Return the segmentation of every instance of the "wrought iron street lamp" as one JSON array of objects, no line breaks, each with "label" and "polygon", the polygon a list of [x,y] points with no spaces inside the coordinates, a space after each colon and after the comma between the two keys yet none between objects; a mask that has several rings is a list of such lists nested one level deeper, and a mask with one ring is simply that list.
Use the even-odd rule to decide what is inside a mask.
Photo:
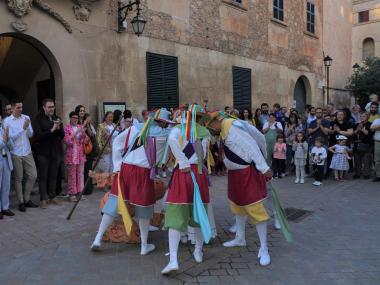
[{"label": "wrought iron street lamp", "polygon": [[357,63],[355,63],[352,68],[353,68],[355,81],[355,85],[354,94],[355,104],[357,104],[357,78],[360,67],[361,66]]},{"label": "wrought iron street lamp", "polygon": [[123,4],[120,0],[118,3],[118,32],[122,32],[126,30],[126,18],[128,14],[128,12],[133,11],[133,6],[136,5],[136,15],[132,20],[131,22],[134,33],[138,36],[139,36],[143,33],[145,26],[146,22],[145,18],[141,15],[141,1],[139,0],[135,0],[133,3],[132,0],[131,0],[127,3],[129,4]]},{"label": "wrought iron street lamp", "polygon": [[324,58],[323,62],[324,60],[324,65],[326,69],[327,85],[326,87],[327,91],[327,104],[329,104],[329,69],[332,64],[333,59],[329,56],[328,55]]}]

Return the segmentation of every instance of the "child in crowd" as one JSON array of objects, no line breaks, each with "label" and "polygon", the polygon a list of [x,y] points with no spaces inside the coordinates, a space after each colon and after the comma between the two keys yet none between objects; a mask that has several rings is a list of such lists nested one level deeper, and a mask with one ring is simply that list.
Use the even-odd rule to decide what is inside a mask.
[{"label": "child in crowd", "polygon": [[286,175],[285,174],[285,170],[286,152],[286,145],[284,142],[284,137],[282,134],[278,134],[277,137],[276,142],[274,146],[273,159],[272,165],[273,169],[273,177],[276,178],[281,178]]},{"label": "child in crowd", "polygon": [[296,170],[296,178],[295,183],[299,183],[303,184],[304,182],[305,172],[305,168],[308,150],[308,144],[305,140],[305,136],[304,133],[300,132],[296,134],[296,140],[294,141],[293,146],[292,148],[295,153],[294,155],[294,159]]},{"label": "child in crowd", "polygon": [[344,179],[345,170],[346,171],[350,170],[349,169],[349,164],[348,160],[351,159],[348,153],[348,147],[346,146],[347,138],[347,137],[342,135],[338,135],[336,139],[337,139],[337,144],[329,148],[329,151],[333,153],[333,155],[331,163],[330,168],[334,170],[334,172],[335,180],[339,181]]},{"label": "child in crowd", "polygon": [[327,156],[327,152],[325,148],[323,146],[324,141],[323,138],[319,137],[315,139],[315,146],[312,148],[310,156],[311,156],[313,169],[314,169],[314,174],[315,180],[313,183],[314,186],[318,186],[322,185],[322,182],[324,174],[324,167]]}]

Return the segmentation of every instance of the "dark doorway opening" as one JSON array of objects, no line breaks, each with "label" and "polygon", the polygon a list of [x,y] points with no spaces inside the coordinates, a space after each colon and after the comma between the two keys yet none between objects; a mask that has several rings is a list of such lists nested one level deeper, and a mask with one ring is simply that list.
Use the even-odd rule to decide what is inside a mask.
[{"label": "dark doorway opening", "polygon": [[299,78],[296,83],[294,91],[294,95],[295,107],[298,112],[303,112],[306,104],[307,98],[306,87],[303,79],[301,78]]},{"label": "dark doorway opening", "polygon": [[1,110],[3,114],[5,104],[9,103],[13,98],[17,98],[23,100],[23,113],[33,117],[35,116],[41,107],[42,100],[46,98],[51,98],[55,101],[55,80],[53,71],[43,52],[36,47],[30,42],[19,37],[6,34],[0,36],[0,92]]}]

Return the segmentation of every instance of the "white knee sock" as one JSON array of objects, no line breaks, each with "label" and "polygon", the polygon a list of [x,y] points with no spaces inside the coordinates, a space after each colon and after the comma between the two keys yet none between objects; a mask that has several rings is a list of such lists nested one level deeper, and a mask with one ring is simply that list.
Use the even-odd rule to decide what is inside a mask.
[{"label": "white knee sock", "polygon": [[100,244],[103,236],[108,227],[111,225],[114,219],[114,217],[110,215],[106,214],[103,214],[101,222],[99,227],[98,232],[95,238],[94,242],[98,244]]},{"label": "white knee sock", "polygon": [[170,264],[171,263],[173,262],[178,263],[177,256],[179,243],[180,241],[181,235],[180,231],[173,229],[170,228],[168,232],[169,242]]},{"label": "white knee sock", "polygon": [[245,240],[245,226],[247,218],[247,216],[244,216],[236,215],[236,225],[237,229],[235,238]]},{"label": "white knee sock", "polygon": [[141,238],[141,247],[146,246],[147,244],[148,235],[149,231],[150,220],[148,219],[139,219],[140,236]]},{"label": "white knee sock", "polygon": [[195,230],[195,240],[196,238],[195,245],[195,251],[202,252],[203,245],[204,241],[203,235],[200,228],[194,228]]},{"label": "white knee sock", "polygon": [[256,225],[256,227],[260,242],[260,246],[263,247],[267,247],[267,221],[260,223]]}]

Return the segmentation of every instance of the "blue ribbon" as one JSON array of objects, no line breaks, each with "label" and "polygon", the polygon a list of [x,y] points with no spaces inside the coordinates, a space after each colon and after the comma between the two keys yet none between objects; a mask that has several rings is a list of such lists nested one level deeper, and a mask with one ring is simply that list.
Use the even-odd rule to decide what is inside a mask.
[{"label": "blue ribbon", "polygon": [[182,135],[182,139],[185,140],[185,133],[186,117],[186,112],[184,111],[182,115],[181,130]]},{"label": "blue ribbon", "polygon": [[193,181],[194,187],[193,209],[193,213],[194,221],[198,224],[200,225],[201,230],[205,243],[208,244],[212,237],[212,232],[207,213],[205,207],[201,198],[200,190],[194,174],[192,171],[190,173]]}]

